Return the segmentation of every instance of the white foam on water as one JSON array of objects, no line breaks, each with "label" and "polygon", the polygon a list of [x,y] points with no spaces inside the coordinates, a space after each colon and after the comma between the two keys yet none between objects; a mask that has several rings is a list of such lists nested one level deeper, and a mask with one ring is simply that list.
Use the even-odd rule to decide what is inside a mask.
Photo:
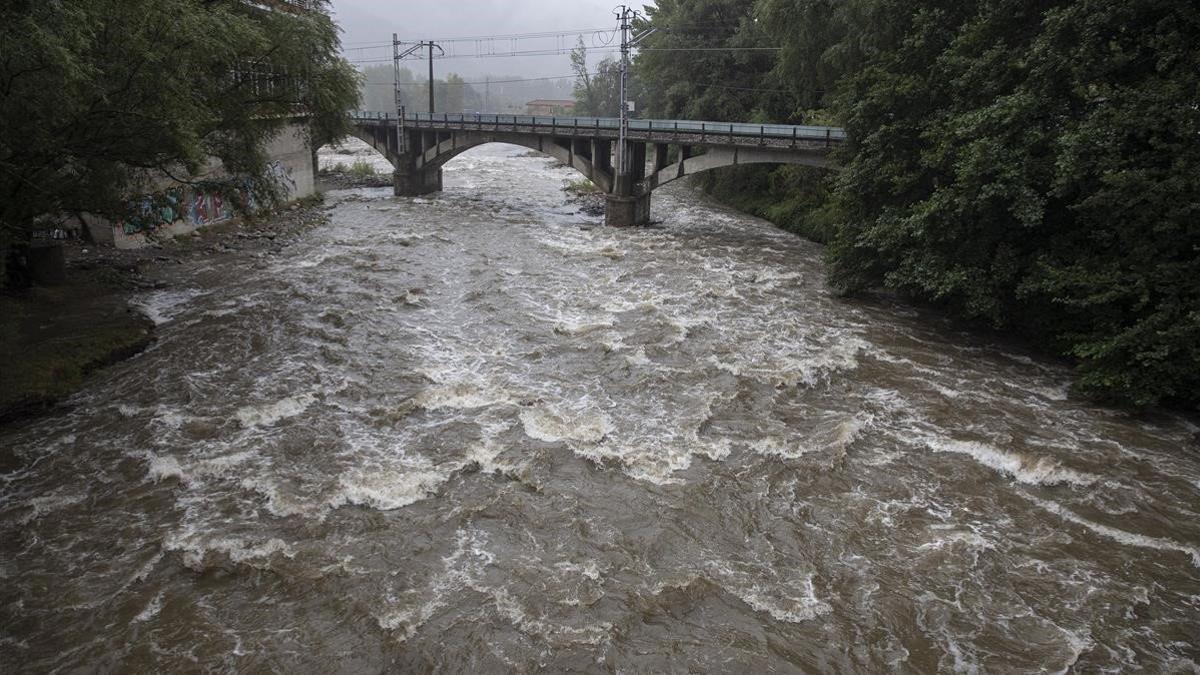
[{"label": "white foam on water", "polygon": [[588,560],[582,564],[566,561],[555,563],[554,567],[567,572],[577,573],[590,580],[597,581],[601,578],[601,571],[599,563],[595,560]]},{"label": "white foam on water", "polygon": [[651,361],[646,354],[644,346],[640,346],[631,354],[626,354],[624,357],[626,361],[629,365],[638,366],[649,365]]},{"label": "white foam on water", "polygon": [[483,386],[470,382],[459,382],[457,383],[431,386],[419,393],[413,400],[417,405],[428,410],[451,409],[460,409],[465,410],[516,403],[510,393],[502,389]]},{"label": "white foam on water", "polygon": [[799,595],[790,595],[782,593],[775,589],[769,589],[756,585],[744,590],[733,592],[756,611],[768,613],[775,620],[793,623],[801,623],[812,620],[832,611],[831,605],[816,598],[811,575],[803,584],[803,593]]},{"label": "white foam on water", "polygon": [[872,422],[869,416],[856,415],[837,420],[820,424],[814,433],[801,439],[787,439],[772,435],[757,439],[749,444],[749,448],[759,455],[784,459],[797,459],[804,455],[818,451],[831,451],[835,457],[844,457],[848,448],[859,438],[862,432]]},{"label": "white foam on water", "polygon": [[422,293],[414,292],[414,289],[409,289],[398,296],[397,301],[403,304],[411,306],[422,306],[424,305]]},{"label": "white foam on water", "polygon": [[30,509],[30,512],[21,517],[19,521],[22,525],[28,524],[41,517],[67,507],[81,502],[86,498],[86,494],[66,492],[66,488],[60,488],[49,494],[31,498],[24,502],[24,506]]},{"label": "white foam on water", "polygon": [[776,620],[791,623],[804,623],[832,611],[831,605],[817,597],[814,582],[816,573],[810,572],[800,577],[783,580],[772,583],[764,583],[769,575],[763,574],[761,570],[747,570],[743,564],[712,558],[705,561],[710,577],[724,589],[741,599],[755,611],[766,613]]},{"label": "white foam on water", "polygon": [[192,300],[205,294],[205,292],[198,289],[179,289],[154,291],[133,300],[131,304],[138,308],[156,325],[162,325],[172,320],[181,313]]},{"label": "white foam on water", "polygon": [[863,431],[874,421],[868,416],[855,415],[836,424],[831,432],[829,440],[829,448],[839,451],[843,453],[861,436]]},{"label": "white foam on water", "polygon": [[496,442],[496,437],[515,426],[516,422],[511,420],[503,420],[481,424],[481,442],[474,443],[468,448],[465,459],[468,463],[472,462],[478,465],[480,471],[484,473],[506,473],[516,471],[522,467],[510,463],[498,461],[499,456],[505,448]]},{"label": "white foam on water", "polygon": [[602,622],[579,627],[555,623],[530,616],[516,599],[505,588],[492,588],[474,582],[470,587],[478,592],[490,595],[499,614],[524,633],[544,638],[563,637],[574,643],[596,645],[607,641],[610,636],[613,625],[609,622]]},{"label": "white foam on water", "polygon": [[993,544],[974,531],[953,530],[949,531],[939,530],[940,534],[935,536],[933,540],[917,546],[917,550],[941,549],[960,543],[970,548],[977,549],[990,549],[994,548]]},{"label": "white foam on water", "polygon": [[[538,243],[549,249],[562,253],[588,256],[595,255],[615,259],[624,258],[624,252],[619,248],[618,241],[602,239],[594,239],[589,232],[581,230],[573,231],[559,230],[554,232],[563,238],[556,239],[546,238],[539,239]],[[576,235],[572,238],[567,238],[572,234]]]},{"label": "white foam on water", "polygon": [[611,419],[605,414],[597,412],[576,412],[561,410],[551,406],[537,406],[522,410],[519,416],[525,432],[529,437],[546,442],[574,441],[584,443],[599,443],[614,430]]},{"label": "white foam on water", "polygon": [[973,441],[961,441],[939,437],[926,438],[927,445],[936,452],[951,453],[966,455],[983,465],[1025,484],[1051,486],[1066,484],[1077,486],[1088,486],[1099,480],[1099,476],[1070,469],[1063,466],[1055,459],[1048,457],[1031,457],[1019,452],[1006,451],[987,444]]},{"label": "white foam on water", "polygon": [[804,277],[803,273],[795,272],[784,272],[771,269],[754,272],[749,281],[761,291],[768,292],[774,291],[787,284],[801,281]]},{"label": "white foam on water", "polygon": [[903,452],[885,450],[881,448],[875,448],[872,454],[860,460],[863,465],[875,467],[884,466],[892,463],[903,456]]},{"label": "white foam on water", "polygon": [[1070,383],[1064,383],[1057,386],[1026,386],[1027,390],[1032,392],[1046,399],[1053,401],[1065,401],[1069,399]]},{"label": "white foam on water", "polygon": [[162,425],[172,429],[179,429],[183,424],[185,417],[183,413],[176,409],[162,405],[156,408],[155,416],[151,422]]},{"label": "white foam on water", "polygon": [[1067,644],[1068,654],[1060,670],[1054,671],[1054,675],[1065,675],[1074,667],[1081,655],[1094,648],[1095,642],[1088,631],[1070,631],[1054,624],[1061,631]]},{"label": "white foam on water", "polygon": [[661,485],[678,482],[671,477],[673,473],[686,469],[691,465],[692,455],[687,448],[665,442],[643,442],[639,443],[620,439],[609,439],[604,442],[596,445],[572,448],[575,455],[601,465],[607,460],[615,461],[621,465],[626,473],[633,478]]},{"label": "white foam on water", "polygon": [[[666,295],[658,290],[638,286],[623,290],[621,294],[609,296],[601,306],[603,310],[612,313],[618,313],[632,311],[650,312],[663,310],[663,308],[678,305],[682,298]],[[618,283],[613,279],[612,284]]]},{"label": "white foam on water", "polygon": [[799,382],[811,387],[827,379],[836,372],[855,370],[859,364],[857,358],[859,352],[865,350],[868,346],[866,342],[858,338],[844,338],[836,344],[814,355],[801,359],[785,359],[784,366],[780,372],[780,380],[788,386],[796,386]]},{"label": "white foam on water", "polygon": [[1115,528],[1089,520],[1078,515],[1059,504],[1029,495],[1021,495],[1041,508],[1065,520],[1084,527],[1101,536],[1125,545],[1167,551],[1174,551],[1190,556],[1193,565],[1200,568],[1200,547],[1165,538],[1156,538]]},{"label": "white foam on water", "polygon": [[558,334],[572,337],[610,328],[615,325],[615,319],[609,315],[601,317],[583,317],[561,318],[554,323],[553,331]]},{"label": "white foam on water", "polygon": [[206,566],[206,561],[213,555],[223,556],[232,562],[238,564],[247,564],[254,567],[265,567],[277,553],[289,558],[295,557],[295,553],[290,545],[278,538],[272,538],[255,543],[237,537],[226,537],[206,538],[201,535],[190,533],[182,536],[170,537],[163,544],[164,550],[181,553],[183,565],[197,571],[202,571]]},{"label": "white foam on water", "polygon": [[220,455],[204,457],[197,461],[192,468],[197,475],[220,476],[227,476],[236,469],[238,469],[244,464],[260,457],[257,450],[244,450],[236,452]]},{"label": "white foam on water", "polygon": [[290,493],[282,489],[280,485],[268,479],[255,477],[248,477],[239,482],[244,489],[252,490],[261,494],[267,499],[266,509],[273,515],[284,518],[295,516],[314,518],[318,520],[324,520],[327,504],[323,502],[315,502]]},{"label": "white foam on water", "polygon": [[796,357],[788,355],[767,357],[749,353],[732,362],[724,362],[712,356],[708,361],[715,367],[737,376],[753,377],[771,383],[776,386],[793,387],[802,384],[809,388],[830,380],[835,373],[855,370],[859,365],[857,357],[860,351],[867,349],[868,343],[856,337],[847,337],[832,345],[803,357]]},{"label": "white foam on water", "polygon": [[413,504],[434,494],[439,486],[448,480],[452,472],[414,469],[404,470],[369,468],[356,468],[340,475],[338,482],[339,491],[327,501],[330,507],[337,508],[346,504],[353,504],[381,510],[394,510]]},{"label": "white foam on water", "polygon": [[179,458],[173,455],[160,455],[147,451],[130,454],[147,462],[146,479],[156,483],[169,478],[175,478],[185,485],[193,486],[204,476],[226,476],[246,462],[259,457],[256,450],[243,451],[210,457],[195,458],[191,461],[181,462]]},{"label": "white foam on water", "polygon": [[486,568],[494,563],[496,557],[484,547],[488,542],[485,533],[474,530],[459,530],[456,534],[456,549],[443,559],[443,571],[430,580],[426,592],[422,594],[414,590],[411,594],[428,596],[429,599],[414,606],[387,609],[376,616],[376,620],[381,629],[394,633],[400,642],[407,641],[439,610],[449,604],[452,595],[459,590],[475,585],[475,580],[482,576]]},{"label": "white foam on water", "polygon": [[158,614],[163,605],[163,601],[164,591],[159,591],[133,619],[134,622],[143,622],[152,618]]},{"label": "white foam on water", "polygon": [[145,458],[148,463],[147,470],[147,478],[156,483],[169,478],[175,478],[184,483],[191,482],[191,477],[185,471],[177,458],[169,455],[155,455],[151,453],[146,453]]},{"label": "white foam on water", "polygon": [[776,436],[769,436],[752,441],[749,445],[750,449],[756,453],[764,456],[777,457],[784,459],[796,459],[817,448],[803,446],[796,442],[790,442]]},{"label": "white foam on water", "polygon": [[317,399],[313,393],[305,393],[295,396],[287,397],[275,402],[241,407],[235,412],[235,416],[243,427],[266,426],[302,413]]}]

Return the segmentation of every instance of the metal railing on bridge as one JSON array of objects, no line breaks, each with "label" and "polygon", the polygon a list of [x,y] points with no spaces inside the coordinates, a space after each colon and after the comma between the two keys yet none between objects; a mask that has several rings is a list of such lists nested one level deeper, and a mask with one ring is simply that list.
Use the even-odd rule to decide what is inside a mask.
[{"label": "metal railing on bridge", "polygon": [[[840,128],[824,126],[736,123],[682,120],[631,119],[627,122],[630,131],[686,133],[717,137],[732,137],[786,140],[824,141],[828,144],[845,140],[847,134]],[[619,128],[619,118],[449,113],[406,113],[402,119],[403,125],[417,128],[450,124],[473,129],[498,129],[502,127],[526,127],[537,130],[585,132],[589,129],[615,131]],[[399,121],[396,113],[358,111],[351,114],[354,119],[365,121]]]}]

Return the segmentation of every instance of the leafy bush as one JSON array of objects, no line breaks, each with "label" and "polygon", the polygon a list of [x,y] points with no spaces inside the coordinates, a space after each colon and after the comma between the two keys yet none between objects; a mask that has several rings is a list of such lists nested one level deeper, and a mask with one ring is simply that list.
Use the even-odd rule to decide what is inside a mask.
[{"label": "leafy bush", "polygon": [[368,162],[364,160],[357,160],[344,172],[358,179],[363,179],[376,176],[377,173],[374,167]]}]

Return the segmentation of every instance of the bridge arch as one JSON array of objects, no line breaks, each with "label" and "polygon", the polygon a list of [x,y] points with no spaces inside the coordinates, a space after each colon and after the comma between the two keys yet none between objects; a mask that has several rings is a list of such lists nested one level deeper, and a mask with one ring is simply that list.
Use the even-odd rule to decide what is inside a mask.
[{"label": "bridge arch", "polygon": [[[318,174],[323,170],[332,168],[338,164],[343,164],[350,168],[355,164],[364,161],[372,166],[377,173],[390,175],[394,171],[395,161],[385,150],[375,146],[362,133],[352,133],[340,139],[314,147],[314,172]],[[368,148],[364,149],[350,139],[363,142]],[[383,166],[381,159],[393,168],[390,170]],[[327,151],[336,157],[330,157],[326,155]]]},{"label": "bridge arch", "polygon": [[[443,165],[469,149],[490,143],[503,143],[527,148],[546,155],[575,170],[590,180],[605,193],[611,192],[613,187],[613,176],[611,171],[603,168],[607,163],[607,156],[599,163],[592,161],[597,151],[590,143],[586,149],[576,147],[576,142],[567,139],[568,146],[542,136],[531,137],[527,135],[483,132],[457,133],[416,155],[414,169],[421,172],[439,171]],[[602,151],[607,153],[607,147]]]},{"label": "bridge arch", "polygon": [[764,148],[730,148],[714,147],[701,154],[689,156],[687,152],[681,152],[678,161],[669,165],[658,167],[637,186],[643,193],[648,193],[666,184],[687,176],[720,168],[750,164],[791,164],[821,168],[831,168],[824,153],[806,153],[788,149]]},{"label": "bridge arch", "polygon": [[395,147],[395,144],[384,128],[384,133],[379,133],[379,127],[364,125],[352,125],[350,135],[363,141],[386,159],[395,167],[403,160]]}]

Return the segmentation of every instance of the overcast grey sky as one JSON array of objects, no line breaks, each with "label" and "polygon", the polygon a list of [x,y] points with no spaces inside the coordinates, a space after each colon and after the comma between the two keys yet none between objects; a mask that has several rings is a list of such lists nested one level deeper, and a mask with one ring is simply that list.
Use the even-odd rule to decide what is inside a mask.
[{"label": "overcast grey sky", "polygon": [[[349,60],[390,62],[390,47],[379,44],[389,42],[394,31],[403,39],[413,40],[549,32],[616,27],[612,11],[618,2],[611,0],[333,0],[335,18],[343,30],[343,43]],[[499,74],[538,77],[570,74],[568,58],[564,55],[475,58],[476,53],[507,53],[512,51],[553,50],[564,44],[567,49],[574,45],[575,37],[553,37],[519,40],[515,45],[509,40],[448,43],[445,48],[454,57],[435,62],[436,75],[441,78],[450,72],[466,75]],[[603,43],[611,34],[585,36],[585,43],[593,49],[592,64],[607,54]],[[629,2],[640,10],[644,2]],[[423,64],[413,63],[408,66],[415,70]]]}]

